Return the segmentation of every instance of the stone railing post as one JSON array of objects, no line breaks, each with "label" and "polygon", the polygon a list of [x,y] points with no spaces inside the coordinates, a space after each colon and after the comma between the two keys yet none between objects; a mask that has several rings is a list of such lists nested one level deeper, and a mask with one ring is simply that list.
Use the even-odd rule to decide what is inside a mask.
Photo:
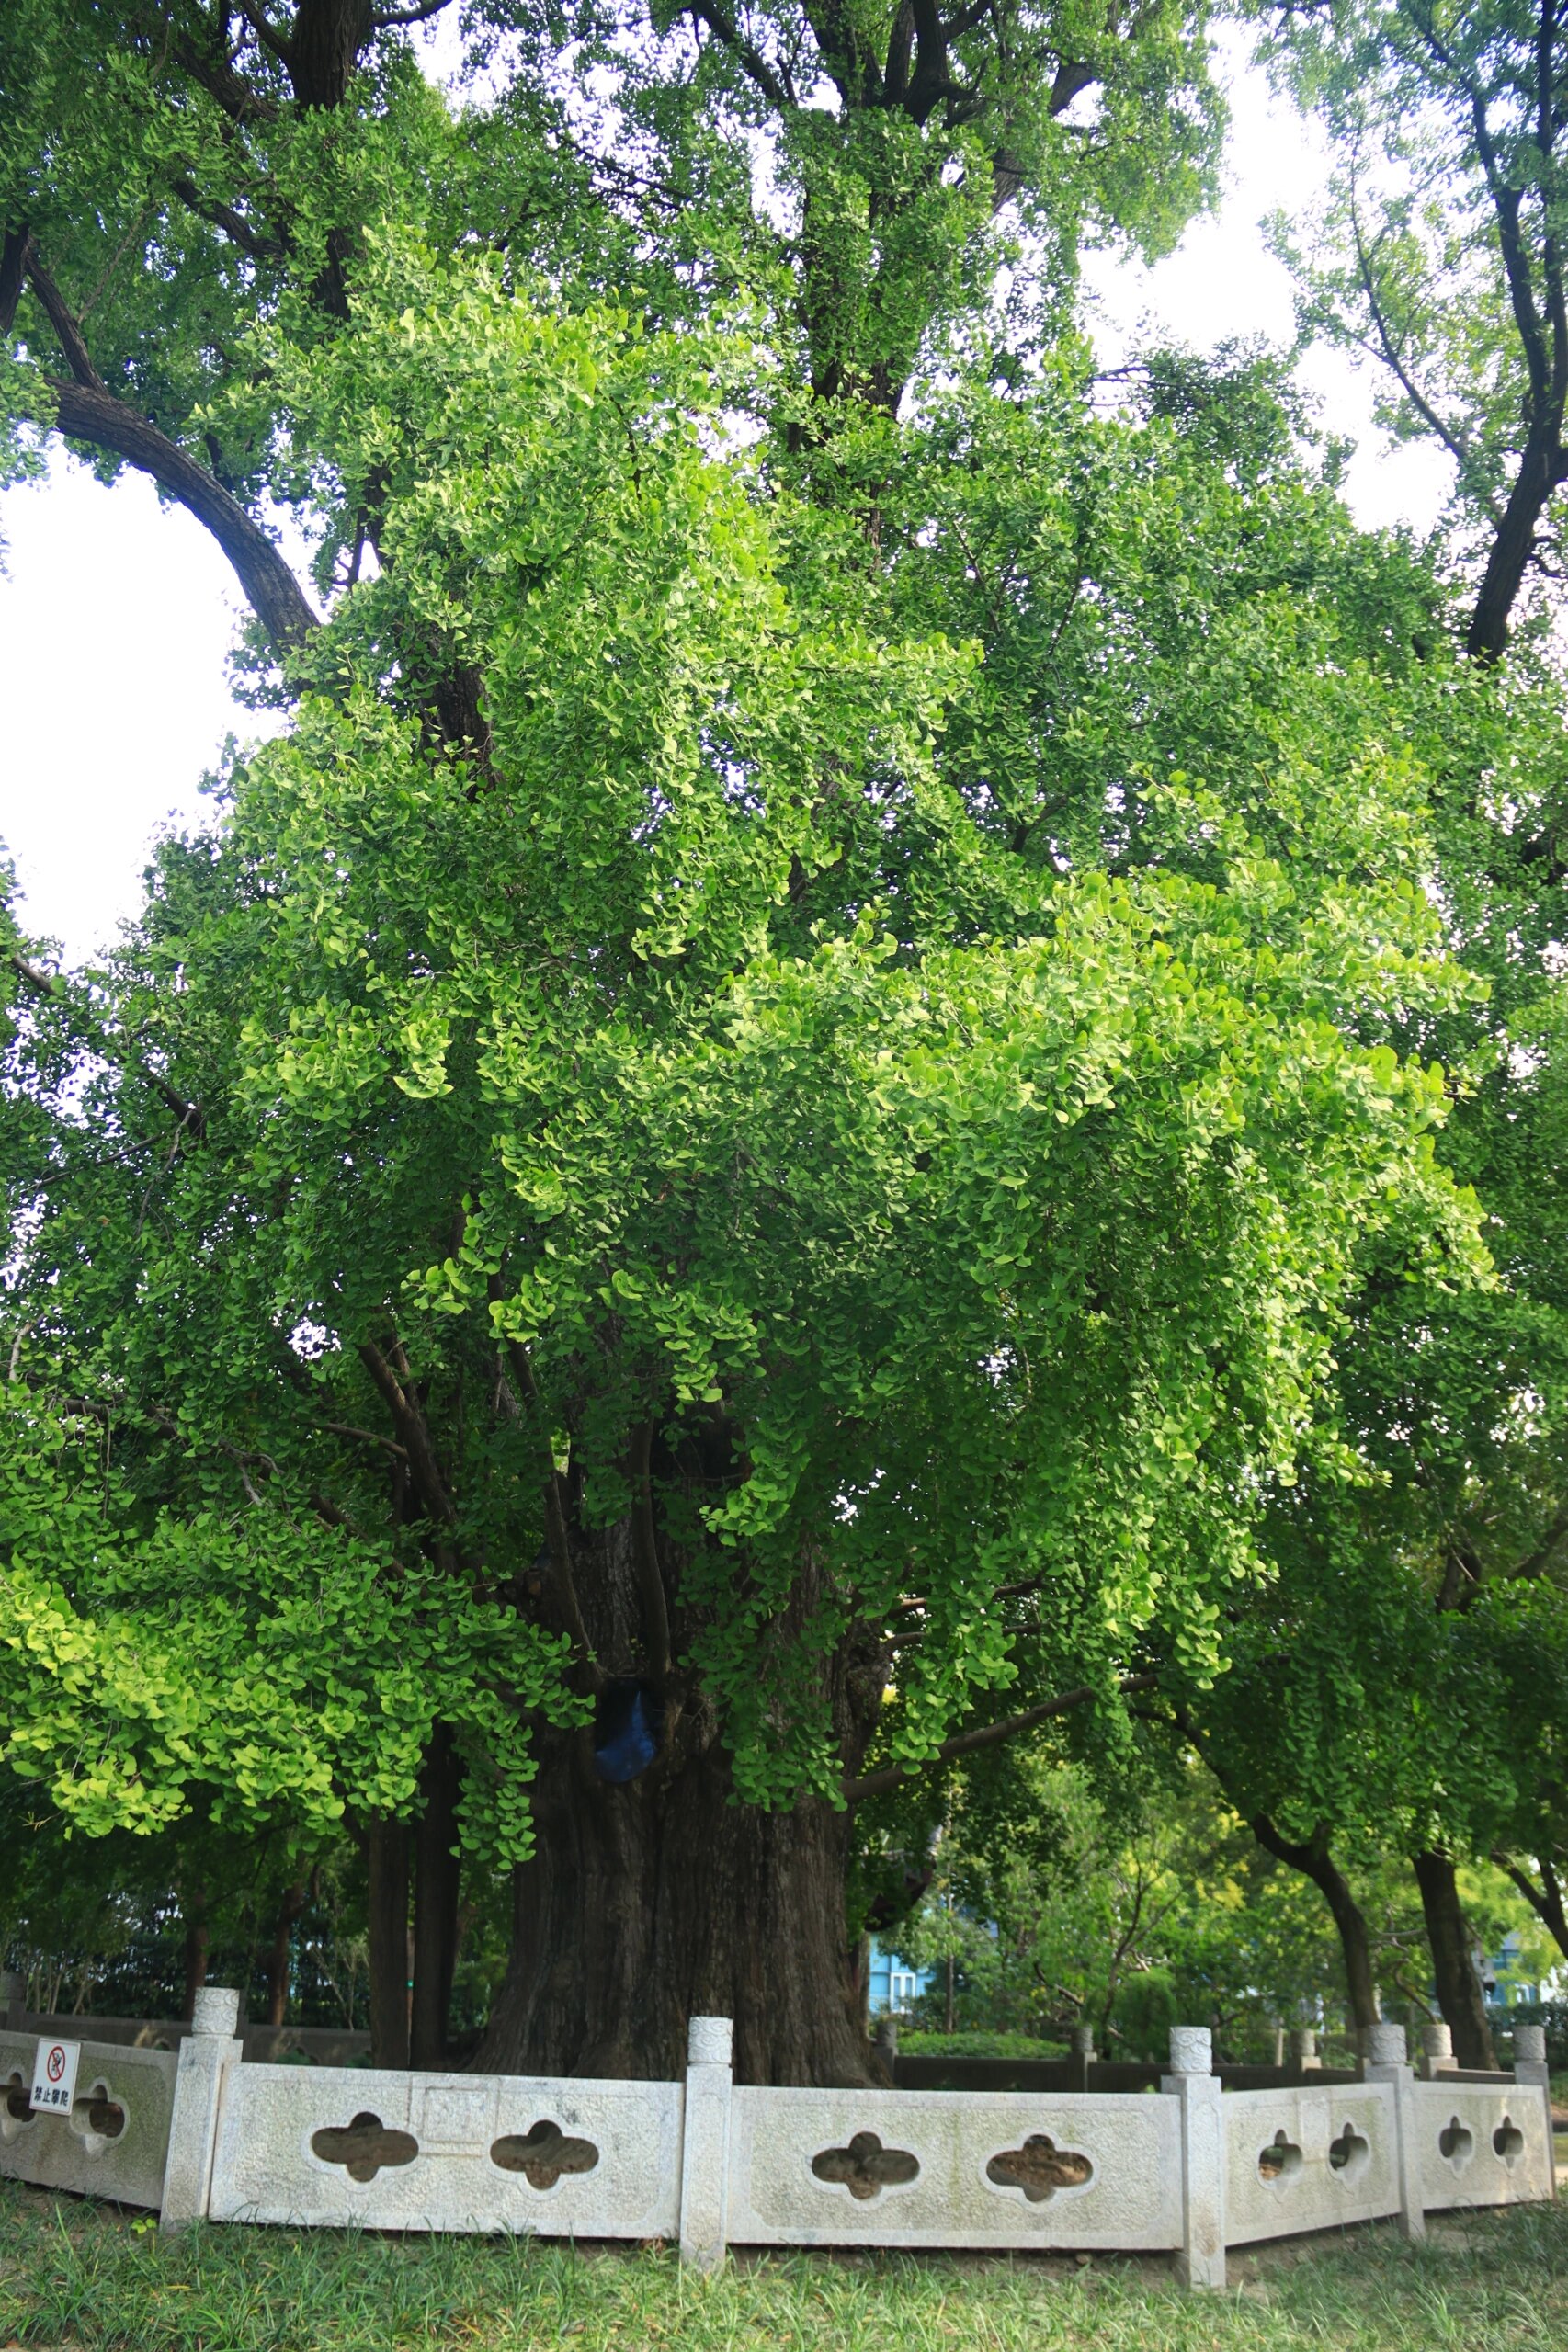
[{"label": "stone railing post", "polygon": [[223,2087],[230,2068],[240,2061],[244,2045],[235,2033],[241,1999],[237,1990],[208,1986],[196,1993],[191,2029],[180,2043],[159,2226],[165,2231],[177,2231],[204,2217],[208,2210],[215,2142]]},{"label": "stone railing post", "polygon": [[6,2030],[22,2031],[26,2029],[26,1980],[21,1974],[14,1971],[0,1972],[0,2005],[3,2008],[3,2023]]},{"label": "stone railing post", "polygon": [[1300,2072],[1322,2070],[1322,2060],[1318,2050],[1316,2029],[1309,2028],[1300,2028],[1291,2029],[1290,2037],[1290,2054],[1291,2067]]},{"label": "stone railing post", "polygon": [[1172,2027],[1170,2036],[1170,2073],[1162,2079],[1162,2093],[1179,2098],[1182,2177],[1183,2244],[1176,2264],[1178,2278],[1188,2286],[1222,2288],[1226,2281],[1225,2212],[1225,2153],[1220,2079],[1212,2073],[1211,2034],[1208,2028]]},{"label": "stone railing post", "polygon": [[1089,2087],[1089,2071],[1096,2060],[1094,2028],[1087,2025],[1076,2025],[1071,2028],[1068,2089],[1085,2093]]},{"label": "stone railing post", "polygon": [[1400,2227],[1406,2239],[1425,2237],[1415,2080],[1408,2062],[1405,2029],[1398,2024],[1381,2020],[1364,2029],[1361,2076],[1366,2084],[1387,2083],[1393,2090],[1396,2176],[1401,2200]]},{"label": "stone railing post", "polygon": [[733,2024],[727,2017],[693,2017],[688,2023],[688,2057],[685,2093],[679,2245],[681,2261],[710,2273],[722,2264],[726,2246]]},{"label": "stone railing post", "polygon": [[1537,2087],[1544,2105],[1549,2193],[1555,2199],[1556,2179],[1550,2068],[1548,2063],[1545,2029],[1542,2026],[1520,2024],[1513,2029],[1514,2051],[1513,2075],[1517,2085]]},{"label": "stone railing post", "polygon": [[1452,2070],[1454,2063],[1451,2028],[1441,2021],[1431,2020],[1423,2023],[1421,2029],[1421,2056],[1419,2069],[1422,2079],[1432,2080],[1441,2073]]}]

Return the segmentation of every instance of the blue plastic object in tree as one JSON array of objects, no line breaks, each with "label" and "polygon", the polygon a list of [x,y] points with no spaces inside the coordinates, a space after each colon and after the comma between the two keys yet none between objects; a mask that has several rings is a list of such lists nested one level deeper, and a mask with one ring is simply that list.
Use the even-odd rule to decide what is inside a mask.
[{"label": "blue plastic object in tree", "polygon": [[663,1705],[656,1693],[642,1682],[624,1679],[611,1682],[600,1697],[597,1708],[594,1741],[594,1766],[600,1778],[613,1784],[629,1784],[647,1770],[657,1755],[663,1722]]}]

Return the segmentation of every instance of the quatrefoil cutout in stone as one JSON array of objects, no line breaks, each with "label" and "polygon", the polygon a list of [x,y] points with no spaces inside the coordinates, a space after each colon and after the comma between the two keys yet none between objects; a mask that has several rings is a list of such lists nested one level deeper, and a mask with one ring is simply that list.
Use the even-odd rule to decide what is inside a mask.
[{"label": "quatrefoil cutout in stone", "polygon": [[1258,2170],[1260,2177],[1265,2183],[1277,2187],[1282,2186],[1300,2173],[1304,2159],[1300,2146],[1289,2140],[1286,2130],[1279,2129],[1270,2142],[1258,2154]]},{"label": "quatrefoil cutout in stone", "polygon": [[812,2160],[812,2176],[824,2183],[846,2187],[854,2199],[862,2201],[877,2198],[884,2187],[905,2185],[919,2176],[919,2162],[910,2151],[884,2147],[876,2132],[861,2131],[852,2135],[847,2146],[823,2150]]},{"label": "quatrefoil cutout in stone", "polygon": [[383,2125],[378,2114],[361,2110],[347,2127],[325,2127],[314,2132],[310,2142],[312,2153],[324,2162],[344,2165],[350,2178],[362,2183],[371,2181],[382,2167],[397,2167],[412,2163],[418,2154],[418,2142],[411,2133]]},{"label": "quatrefoil cutout in stone", "polygon": [[1495,2153],[1510,2168],[1524,2152],[1524,2135],[1513,2123],[1510,2116],[1506,2115],[1493,2135],[1493,2145]]},{"label": "quatrefoil cutout in stone", "polygon": [[124,2107],[110,2096],[108,2085],[99,2078],[85,2094],[75,2096],[68,2120],[69,2129],[84,2144],[85,2152],[91,2156],[102,2155],[110,2144],[125,2131],[126,2117]]},{"label": "quatrefoil cutout in stone", "polygon": [[522,2174],[535,2190],[549,2190],[562,2176],[585,2174],[596,2168],[600,2153],[593,2142],[565,2135],[553,2120],[544,2119],[535,2123],[526,2135],[506,2134],[491,2144],[491,2161],[503,2170]]},{"label": "quatrefoil cutout in stone", "polygon": [[1456,2115],[1452,2117],[1438,2137],[1439,2153],[1458,2170],[1462,2170],[1469,2161],[1473,2150],[1473,2136]]},{"label": "quatrefoil cutout in stone", "polygon": [[1029,2134],[1021,2146],[994,2154],[985,2166],[985,2178],[995,2187],[1019,2190],[1030,2204],[1046,2203],[1060,2189],[1083,2187],[1094,2176],[1091,2160],[1078,2153],[1058,2148],[1048,2134]]},{"label": "quatrefoil cutout in stone", "polygon": [[13,2071],[0,2087],[0,2142],[11,2142],[36,2119],[31,2108],[29,2085],[20,2072]]},{"label": "quatrefoil cutout in stone", "polygon": [[1336,2137],[1331,2142],[1327,2152],[1329,2166],[1347,2186],[1361,2177],[1370,2160],[1369,2142],[1346,2120]]}]

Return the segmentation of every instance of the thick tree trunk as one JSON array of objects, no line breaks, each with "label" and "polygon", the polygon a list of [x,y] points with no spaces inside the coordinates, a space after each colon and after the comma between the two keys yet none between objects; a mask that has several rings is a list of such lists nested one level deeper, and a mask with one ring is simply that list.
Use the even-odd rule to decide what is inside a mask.
[{"label": "thick tree trunk", "polygon": [[[741,2083],[861,2085],[877,2079],[858,2012],[845,1908],[852,1814],[814,1798],[774,1813],[733,1801],[733,1778],[715,1709],[677,1665],[700,1621],[682,1612],[680,1558],[662,1546],[653,1508],[601,1529],[571,1528],[571,1584],[554,1570],[565,1623],[575,1614],[597,1667],[603,1767],[636,1770],[639,1757],[615,1729],[614,1704],[638,1687],[658,1737],[645,1768],[618,1784],[596,1768],[596,1730],[543,1733],[532,1788],[536,1853],[515,1875],[513,1952],[476,2064],[488,2071],[671,2079],[685,2075],[688,2018],[708,2014],[733,2019],[735,2075]],[[843,1768],[852,1776],[861,1765],[886,1681],[885,1658],[845,1648],[821,1662],[817,1694]],[[654,1448],[650,1475],[662,1486],[686,1480],[694,1494],[711,1494],[733,1474],[730,1431],[721,1426],[688,1438],[678,1463]],[[812,1559],[803,1557],[778,1633],[793,1642],[823,1600]],[[568,1548],[558,1524],[554,1549]]]},{"label": "thick tree trunk", "polygon": [[1494,2070],[1497,2064],[1481,1984],[1472,1956],[1470,1934],[1458,1893],[1455,1867],[1450,1857],[1430,1850],[1415,1855],[1413,1864],[1421,1896],[1439,2007],[1452,2036],[1454,2056],[1460,2069]]},{"label": "thick tree trunk", "polygon": [[736,2076],[741,2082],[859,2085],[874,2079],[846,1960],[845,1895],[849,1817],[814,1801],[775,1814],[732,1803],[727,1756],[715,1740],[680,1767],[617,1788],[596,1778],[586,1735],[566,1741],[543,1758],[535,1789],[537,1853],[515,1876],[514,1949],[477,2063],[486,2070],[677,2080],[685,2072],[687,2020],[696,2014],[733,2017]]},{"label": "thick tree trunk", "polygon": [[302,1877],[286,1890],[279,1904],[267,1966],[267,1996],[266,2022],[278,2028],[285,2023],[288,1998],[292,1933],[305,1905],[309,1880]]},{"label": "thick tree trunk", "polygon": [[367,1843],[368,1876],[368,1945],[372,2065],[380,2068],[406,2069],[410,2051],[408,1983],[408,1834],[404,1823],[379,1818],[369,1824]]},{"label": "thick tree trunk", "polygon": [[1373,1971],[1371,1944],[1366,1920],[1345,1877],[1331,1856],[1326,1825],[1320,1824],[1311,1840],[1303,1843],[1286,1839],[1267,1814],[1254,1815],[1249,1825],[1259,1843],[1277,1858],[1311,1878],[1328,1904],[1340,1938],[1350,2022],[1358,2037],[1381,2019],[1381,2002]]},{"label": "thick tree trunk", "polygon": [[445,2065],[450,1998],[459,1932],[460,1862],[453,1850],[457,1838],[456,1805],[459,1790],[459,1766],[448,1725],[436,1725],[422,1776],[424,1809],[415,1830],[415,1882],[414,1986],[411,2024],[411,2062],[415,2068],[438,2069]]}]

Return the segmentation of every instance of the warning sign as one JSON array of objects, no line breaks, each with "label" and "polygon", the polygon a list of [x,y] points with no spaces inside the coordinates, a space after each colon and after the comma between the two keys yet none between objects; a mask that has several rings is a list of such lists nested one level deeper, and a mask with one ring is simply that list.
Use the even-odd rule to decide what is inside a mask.
[{"label": "warning sign", "polygon": [[33,2112],[70,2113],[74,2097],[81,2044],[72,2041],[40,2041],[35,2058],[30,2099]]}]

